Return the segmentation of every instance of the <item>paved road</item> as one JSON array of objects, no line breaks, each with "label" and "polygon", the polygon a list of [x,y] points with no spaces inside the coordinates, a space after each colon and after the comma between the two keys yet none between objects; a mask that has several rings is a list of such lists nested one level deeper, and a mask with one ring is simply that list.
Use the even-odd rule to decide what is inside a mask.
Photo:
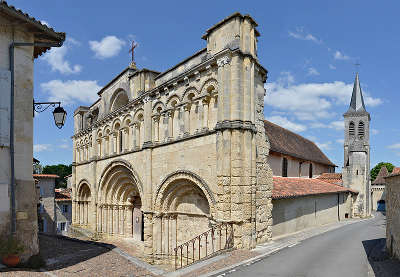
[{"label": "paved road", "polygon": [[[344,276],[358,277],[375,276],[376,270],[373,263],[371,267],[367,257],[372,253],[377,252],[381,253],[384,246],[385,228],[385,217],[377,213],[375,218],[348,225],[343,227],[317,236],[306,240],[294,246],[282,250],[251,265],[236,268],[236,270],[225,275],[230,277],[239,276],[262,276],[285,277],[315,277],[319,276],[328,277],[333,276],[346,277]],[[376,274],[376,276],[385,276],[382,274]],[[387,276],[396,276],[391,274]]]}]

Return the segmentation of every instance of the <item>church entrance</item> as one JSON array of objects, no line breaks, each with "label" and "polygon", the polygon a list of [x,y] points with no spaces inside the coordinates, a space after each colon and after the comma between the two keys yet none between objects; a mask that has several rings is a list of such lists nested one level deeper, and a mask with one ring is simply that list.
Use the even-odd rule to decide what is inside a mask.
[{"label": "church entrance", "polygon": [[101,181],[98,197],[99,208],[98,213],[97,228],[99,232],[111,236],[127,237],[139,241],[143,241],[143,217],[142,213],[141,188],[131,170],[124,164],[116,163],[105,170],[104,175]]},{"label": "church entrance", "polygon": [[132,205],[133,206],[132,213],[132,223],[133,221],[131,233],[132,231],[132,236],[135,240],[139,241],[143,241],[144,237],[143,218],[143,213],[141,210],[142,204],[140,198],[141,197],[134,197]]}]

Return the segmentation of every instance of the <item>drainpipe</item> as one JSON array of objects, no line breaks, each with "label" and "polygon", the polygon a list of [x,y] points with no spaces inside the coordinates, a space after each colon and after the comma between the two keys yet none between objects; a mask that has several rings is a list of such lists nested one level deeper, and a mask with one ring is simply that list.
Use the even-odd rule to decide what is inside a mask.
[{"label": "drainpipe", "polygon": [[14,153],[15,155],[14,146],[14,51],[15,47],[22,46],[30,46],[53,47],[61,47],[63,43],[39,43],[17,42],[12,42],[9,47],[10,57],[11,86],[10,117],[10,157],[11,179],[10,185],[11,203],[11,234],[15,235],[16,231],[16,211],[15,188],[15,160]]}]

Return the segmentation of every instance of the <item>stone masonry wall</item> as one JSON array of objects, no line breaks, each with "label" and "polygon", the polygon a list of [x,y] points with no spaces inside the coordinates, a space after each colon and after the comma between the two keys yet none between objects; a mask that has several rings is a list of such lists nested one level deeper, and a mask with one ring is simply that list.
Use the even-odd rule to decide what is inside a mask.
[{"label": "stone masonry wall", "polygon": [[386,246],[390,254],[395,258],[400,259],[400,175],[394,175],[386,178],[386,225]]}]

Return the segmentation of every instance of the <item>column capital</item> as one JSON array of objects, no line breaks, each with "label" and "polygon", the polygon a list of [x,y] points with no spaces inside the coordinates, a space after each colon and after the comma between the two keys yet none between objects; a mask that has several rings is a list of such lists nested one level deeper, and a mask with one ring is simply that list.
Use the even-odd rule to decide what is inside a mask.
[{"label": "column capital", "polygon": [[230,63],[230,57],[228,56],[224,56],[220,58],[217,61],[218,68],[219,67],[223,67],[225,65]]}]

